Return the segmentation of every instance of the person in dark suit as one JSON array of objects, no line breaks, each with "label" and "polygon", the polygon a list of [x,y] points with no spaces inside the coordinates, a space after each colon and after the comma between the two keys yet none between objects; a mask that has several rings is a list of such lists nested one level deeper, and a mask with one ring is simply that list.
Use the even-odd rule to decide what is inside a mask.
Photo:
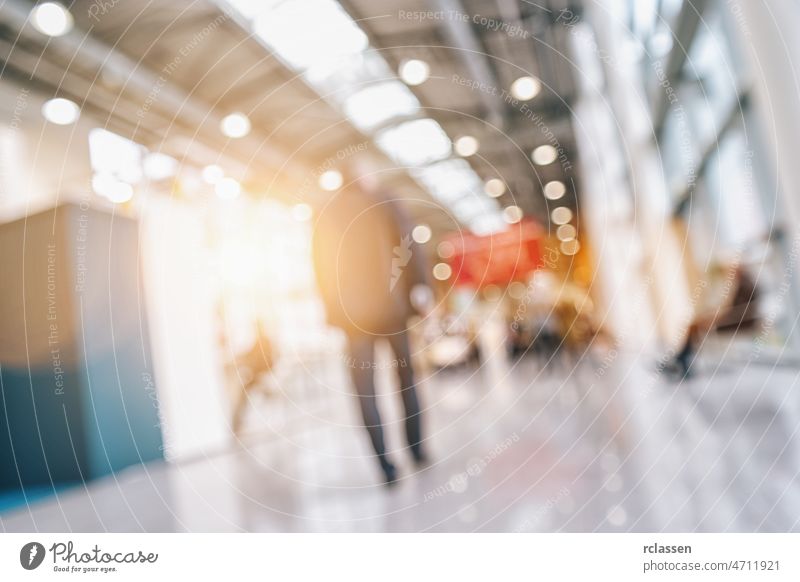
[{"label": "person in dark suit", "polygon": [[[407,320],[425,303],[429,304],[432,297],[424,254],[421,248],[415,248],[411,238],[411,226],[398,200],[387,193],[368,188],[369,180],[355,177],[318,209],[314,228],[312,248],[317,283],[326,309],[328,323],[343,330],[347,336],[349,351],[348,365],[364,422],[387,484],[393,484],[397,478],[396,468],[387,455],[382,424],[375,392],[374,373],[377,366],[374,359],[375,341],[382,338],[388,341],[395,356],[392,366],[397,371],[405,417],[405,430],[409,451],[418,464],[426,463],[426,456],[422,444],[421,411],[416,388],[407,331]],[[412,293],[428,300],[412,301]]]}]

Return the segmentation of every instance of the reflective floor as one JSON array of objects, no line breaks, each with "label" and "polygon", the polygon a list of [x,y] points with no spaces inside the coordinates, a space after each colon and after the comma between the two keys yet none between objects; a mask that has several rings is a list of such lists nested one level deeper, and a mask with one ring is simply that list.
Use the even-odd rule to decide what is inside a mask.
[{"label": "reflective floor", "polygon": [[[531,357],[509,364],[502,359],[481,368],[440,371],[426,378],[422,387],[431,464],[421,471],[415,470],[402,450],[392,451],[403,477],[392,490],[381,485],[344,378],[334,378],[342,389],[312,388],[289,404],[276,399],[258,404],[263,409],[290,407],[304,410],[292,420],[266,418],[267,434],[228,452],[177,465],[163,464],[133,469],[1,516],[3,531],[260,531],[267,532],[338,531],[800,531],[800,484],[798,478],[800,400],[796,396],[797,370],[763,364],[707,364],[696,378],[679,384],[654,375],[651,361],[590,357],[573,364],[558,362],[546,367]],[[389,445],[402,446],[397,399],[390,391],[388,374],[381,374],[385,418],[389,421]]]}]

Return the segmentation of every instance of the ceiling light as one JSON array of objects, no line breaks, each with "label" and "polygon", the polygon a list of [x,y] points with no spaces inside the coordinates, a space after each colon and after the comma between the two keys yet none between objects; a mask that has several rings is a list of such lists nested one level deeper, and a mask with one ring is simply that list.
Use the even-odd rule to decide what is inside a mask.
[{"label": "ceiling light", "polygon": [[102,196],[115,203],[123,203],[129,201],[133,196],[133,189],[131,185],[116,179],[113,175],[106,173],[97,173],[92,178],[92,188],[98,195]]},{"label": "ceiling light", "polygon": [[572,212],[569,208],[561,206],[554,209],[551,213],[551,220],[554,224],[561,225],[565,224],[571,221],[573,216]]},{"label": "ceiling light", "polygon": [[531,156],[533,161],[538,165],[546,165],[555,161],[558,156],[558,152],[555,147],[548,145],[543,145],[534,149]]},{"label": "ceiling light", "polygon": [[134,192],[133,188],[130,184],[123,182],[117,182],[114,188],[108,192],[107,197],[111,202],[118,204],[124,203],[129,201],[133,198]]},{"label": "ceiling light", "polygon": [[55,98],[45,102],[42,107],[42,113],[46,120],[57,125],[68,125],[73,123],[78,119],[80,112],[78,105],[68,99],[60,98]]},{"label": "ceiling light", "polygon": [[474,155],[479,150],[479,142],[474,136],[466,135],[458,138],[454,144],[456,153],[464,157],[468,157]]},{"label": "ceiling light", "polygon": [[221,179],[216,183],[215,188],[216,195],[221,199],[226,200],[233,199],[239,196],[241,192],[241,186],[238,181],[230,177],[226,177]]},{"label": "ceiling light", "polygon": [[455,246],[449,241],[441,241],[437,246],[437,254],[442,258],[448,258],[452,257],[455,253]]},{"label": "ceiling light", "polygon": [[517,206],[513,205],[504,208],[503,213],[503,217],[506,222],[510,224],[514,224],[519,222],[523,216],[523,212],[521,208]]},{"label": "ceiling light", "polygon": [[546,183],[544,187],[544,194],[547,199],[552,200],[557,200],[563,197],[566,192],[566,187],[562,182],[558,181],[551,181]]},{"label": "ceiling light", "polygon": [[563,241],[560,246],[560,250],[564,255],[571,256],[575,255],[580,249],[580,245],[577,240],[573,239],[574,240]]},{"label": "ceiling light", "polygon": [[433,276],[438,280],[443,281],[447,280],[451,277],[452,273],[452,269],[448,264],[444,263],[438,263],[432,268]]},{"label": "ceiling light", "polygon": [[396,81],[390,81],[372,85],[351,95],[344,101],[343,108],[345,114],[357,128],[363,131],[368,131],[396,117],[414,115],[419,109],[419,102],[406,86]]},{"label": "ceiling light", "polygon": [[206,183],[214,185],[220,181],[224,176],[224,172],[222,168],[215,164],[204,167],[201,173],[203,179]]},{"label": "ceiling light", "polygon": [[403,166],[422,166],[447,157],[451,154],[451,142],[447,135],[437,122],[428,118],[406,122],[383,131],[376,136],[375,140],[378,147],[396,163]]},{"label": "ceiling light", "polygon": [[292,207],[291,214],[294,219],[299,222],[305,222],[309,220],[312,215],[312,211],[311,207],[307,204],[303,203],[298,203]]},{"label": "ceiling light", "polygon": [[566,241],[575,239],[577,234],[576,230],[574,226],[570,224],[564,224],[559,226],[556,233],[557,238],[562,241]]},{"label": "ceiling light", "polygon": [[399,71],[401,79],[407,84],[413,86],[420,85],[428,79],[430,74],[430,68],[426,61],[416,59],[405,60],[400,66]]},{"label": "ceiling light", "polygon": [[541,82],[540,80],[530,76],[523,76],[514,81],[511,86],[511,92],[513,97],[520,100],[527,101],[533,98],[541,92]]},{"label": "ceiling light", "polygon": [[328,191],[336,191],[343,185],[343,176],[338,170],[329,170],[320,175],[318,182],[321,189]]},{"label": "ceiling light", "polygon": [[414,241],[420,244],[426,243],[431,239],[432,233],[430,227],[424,224],[420,224],[415,227],[412,231],[412,237]]},{"label": "ceiling light", "polygon": [[251,129],[251,123],[249,119],[244,113],[231,113],[222,119],[220,127],[223,134],[230,138],[241,138],[249,134]]},{"label": "ceiling light", "polygon": [[513,281],[508,287],[508,293],[512,298],[517,299],[522,299],[525,295],[527,291],[527,286],[523,283],[519,281]]},{"label": "ceiling light", "polygon": [[486,286],[483,290],[483,294],[485,299],[492,302],[498,301],[502,296],[502,292],[498,286],[493,284]]},{"label": "ceiling light", "polygon": [[73,18],[69,11],[59,3],[53,2],[46,2],[36,6],[31,13],[31,21],[34,27],[40,32],[49,36],[56,37],[64,35],[72,29],[73,25]]},{"label": "ceiling light", "polygon": [[497,198],[503,195],[506,191],[506,187],[505,183],[501,180],[497,178],[493,178],[486,181],[484,190],[487,194],[493,198]]}]

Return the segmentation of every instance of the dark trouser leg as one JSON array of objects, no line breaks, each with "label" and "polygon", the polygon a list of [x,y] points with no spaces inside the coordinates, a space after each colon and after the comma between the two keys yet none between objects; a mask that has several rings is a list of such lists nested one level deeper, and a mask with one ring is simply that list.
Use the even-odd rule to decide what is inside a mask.
[{"label": "dark trouser leg", "polygon": [[421,413],[414,378],[414,373],[411,364],[411,356],[407,333],[405,331],[387,336],[395,356],[400,384],[400,392],[405,412],[405,425],[407,441],[414,458],[420,460],[424,457],[421,444]]},{"label": "dark trouser leg", "polygon": [[687,332],[687,336],[683,347],[676,355],[675,359],[681,367],[683,375],[688,375],[689,373],[691,364],[693,360],[695,351],[694,346],[695,336],[699,334],[696,327],[693,323]]},{"label": "dark trouser leg", "polygon": [[375,392],[373,364],[374,360],[374,338],[366,334],[354,333],[348,336],[351,357],[350,366],[353,384],[358,400],[363,419],[377,457],[384,471],[391,470],[393,468],[386,455],[383,431]]}]

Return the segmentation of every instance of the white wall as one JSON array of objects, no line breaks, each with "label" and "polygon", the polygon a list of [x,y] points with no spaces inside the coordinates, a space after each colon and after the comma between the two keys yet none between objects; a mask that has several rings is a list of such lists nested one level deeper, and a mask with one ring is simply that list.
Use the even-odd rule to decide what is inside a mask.
[{"label": "white wall", "polygon": [[225,392],[216,340],[218,336],[215,318],[215,285],[205,247],[207,242],[202,207],[181,202],[165,196],[152,196],[141,208],[141,243],[142,267],[151,334],[156,385],[159,394],[166,455],[168,459],[179,459],[215,452],[230,442],[230,400]]},{"label": "white wall", "polygon": [[6,222],[48,208],[65,199],[79,199],[89,193],[91,172],[88,151],[88,130],[98,125],[89,118],[82,118],[74,125],[60,126],[45,122],[40,110],[46,98],[41,95],[9,83],[0,83],[0,222]]}]

